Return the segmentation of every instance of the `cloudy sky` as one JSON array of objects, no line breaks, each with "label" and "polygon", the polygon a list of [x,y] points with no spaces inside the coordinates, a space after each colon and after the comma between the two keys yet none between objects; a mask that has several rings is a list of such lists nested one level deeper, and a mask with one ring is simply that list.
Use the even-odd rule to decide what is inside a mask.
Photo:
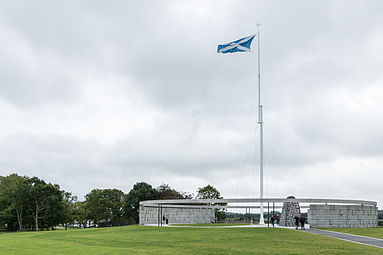
[{"label": "cloudy sky", "polygon": [[255,33],[257,21],[261,23],[261,50],[262,100],[264,105],[265,137],[265,197],[286,197],[341,198],[375,200],[382,207],[383,157],[383,5],[380,1],[111,1],[0,1],[0,176],[12,173],[40,177],[78,195],[80,199],[93,188],[118,188],[127,193],[137,181],[145,181],[156,187],[165,182],[180,191],[196,193],[197,188],[210,183],[219,189],[224,197],[259,197],[259,188],[257,106],[257,41],[253,42],[251,53],[217,55],[216,46]]}]

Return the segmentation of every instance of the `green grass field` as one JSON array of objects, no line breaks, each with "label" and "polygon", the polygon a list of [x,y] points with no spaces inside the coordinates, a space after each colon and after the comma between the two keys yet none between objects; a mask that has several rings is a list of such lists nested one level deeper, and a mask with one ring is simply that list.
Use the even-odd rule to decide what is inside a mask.
[{"label": "green grass field", "polygon": [[[359,235],[371,237],[383,239],[383,227],[378,227],[380,228],[347,228],[329,229],[325,229],[327,230],[346,233],[357,235]],[[382,253],[383,255],[383,252]]]},{"label": "green grass field", "polygon": [[193,228],[166,228],[135,226],[120,227],[93,229],[63,230],[38,232],[6,233],[0,234],[0,254],[69,254],[73,255],[78,254],[383,254],[383,249],[343,241],[322,236],[314,235],[305,232],[286,229],[258,228],[223,228],[219,229]]}]

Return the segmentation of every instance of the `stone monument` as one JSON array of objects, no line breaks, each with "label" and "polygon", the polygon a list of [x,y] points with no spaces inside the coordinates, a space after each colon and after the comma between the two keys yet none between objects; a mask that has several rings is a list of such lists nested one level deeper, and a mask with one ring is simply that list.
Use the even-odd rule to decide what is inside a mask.
[{"label": "stone monument", "polygon": [[[284,202],[283,204],[282,211],[280,219],[280,226],[294,227],[295,226],[295,222],[294,218],[296,214],[300,214],[300,210],[299,203],[294,201],[290,202]],[[289,199],[295,199],[295,197],[294,196],[290,196],[286,198]]]}]

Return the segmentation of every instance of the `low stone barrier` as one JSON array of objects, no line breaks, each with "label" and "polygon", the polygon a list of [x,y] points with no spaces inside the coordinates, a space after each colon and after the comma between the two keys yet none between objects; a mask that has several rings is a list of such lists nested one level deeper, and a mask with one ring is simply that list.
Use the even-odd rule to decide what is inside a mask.
[{"label": "low stone barrier", "polygon": [[168,224],[188,224],[209,223],[214,222],[215,214],[215,209],[207,208],[188,208],[166,207],[161,208],[157,207],[140,206],[139,215],[139,222],[141,225],[150,224],[158,224],[162,219],[162,224],[167,223],[163,218],[168,219]]},{"label": "low stone barrier", "polygon": [[377,227],[378,212],[378,208],[375,206],[351,205],[315,205],[311,204],[309,209],[308,216],[310,227],[317,228],[370,228]]}]

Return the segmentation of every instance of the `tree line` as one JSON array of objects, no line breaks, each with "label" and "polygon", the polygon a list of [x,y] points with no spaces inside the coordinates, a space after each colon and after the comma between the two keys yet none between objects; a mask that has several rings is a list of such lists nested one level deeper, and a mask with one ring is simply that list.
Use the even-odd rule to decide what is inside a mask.
[{"label": "tree line", "polygon": [[[11,174],[7,176],[0,176],[0,226],[10,231],[39,230],[54,230],[57,226],[61,226],[67,229],[68,225],[75,224],[80,227],[85,228],[89,227],[116,226],[138,223],[139,217],[139,202],[146,200],[163,199],[190,199],[194,198],[193,194],[178,191],[172,188],[167,184],[163,184],[154,189],[150,184],[143,182],[136,183],[130,191],[126,194],[122,191],[117,189],[94,189],[87,194],[84,201],[79,201],[77,197],[68,192],[61,189],[59,185],[48,183],[37,177],[20,176],[16,174]],[[210,185],[198,189],[197,194],[195,198],[221,198],[219,191]],[[217,211],[215,216],[221,219],[226,216],[221,211]]]}]

